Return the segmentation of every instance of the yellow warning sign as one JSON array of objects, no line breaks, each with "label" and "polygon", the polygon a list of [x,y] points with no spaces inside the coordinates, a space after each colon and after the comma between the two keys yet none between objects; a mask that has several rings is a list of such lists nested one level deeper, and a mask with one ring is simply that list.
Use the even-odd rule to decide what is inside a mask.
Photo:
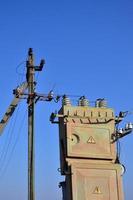
[{"label": "yellow warning sign", "polygon": [[93,137],[91,136],[90,136],[87,142],[87,143],[92,144],[96,144],[96,143]]},{"label": "yellow warning sign", "polygon": [[96,186],[96,187],[93,193],[96,194],[102,194],[100,187]]}]

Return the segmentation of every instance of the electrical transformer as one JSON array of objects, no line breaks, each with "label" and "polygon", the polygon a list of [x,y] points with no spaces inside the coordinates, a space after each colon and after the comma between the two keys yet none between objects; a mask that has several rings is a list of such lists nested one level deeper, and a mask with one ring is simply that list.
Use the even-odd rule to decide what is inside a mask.
[{"label": "electrical transformer", "polygon": [[68,97],[64,96],[62,106],[57,115],[58,118],[59,128],[60,160],[60,168],[61,174],[65,176],[65,182],[61,184],[63,192],[64,200],[124,200],[123,194],[122,183],[122,170],[121,166],[117,161],[117,155],[115,142],[113,142],[112,136],[115,132],[115,118],[113,109],[107,107],[106,103],[104,99],[98,99],[94,107],[89,106],[89,103],[85,97],[80,98],[77,106],[72,106],[70,101]]}]

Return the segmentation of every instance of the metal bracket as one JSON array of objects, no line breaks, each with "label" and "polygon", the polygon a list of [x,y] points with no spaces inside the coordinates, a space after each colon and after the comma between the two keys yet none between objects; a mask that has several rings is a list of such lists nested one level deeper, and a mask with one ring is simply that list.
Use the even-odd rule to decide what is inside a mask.
[{"label": "metal bracket", "polygon": [[121,133],[119,130],[116,130],[116,132],[112,134],[111,138],[112,138],[113,141],[111,142],[113,143],[117,141],[119,139],[126,136],[127,135],[131,133],[133,129],[131,128],[127,129],[121,129]]}]

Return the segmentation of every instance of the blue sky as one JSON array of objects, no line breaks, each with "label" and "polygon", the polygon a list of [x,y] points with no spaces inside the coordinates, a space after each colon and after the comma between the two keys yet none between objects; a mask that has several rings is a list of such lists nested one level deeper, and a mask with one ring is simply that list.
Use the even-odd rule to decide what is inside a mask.
[{"label": "blue sky", "polygon": [[[1,104],[0,115],[1,119],[12,98],[12,91],[25,77],[19,74],[25,73],[25,63],[18,67],[18,65],[26,60],[28,48],[33,47],[36,57],[36,64],[39,64],[41,58],[45,58],[46,62],[45,68],[38,77],[37,91],[43,93],[47,93],[50,89],[54,88],[55,93],[81,95],[86,95],[90,101],[102,97],[107,99],[109,107],[115,108],[116,114],[121,110],[126,110],[133,111],[132,94],[133,96],[132,83],[133,79],[132,75],[133,71],[133,1],[129,0],[114,0],[110,1],[100,0],[81,0],[66,0],[48,0],[18,1],[14,0],[10,1],[5,0],[0,3],[0,75]],[[0,152],[3,152],[3,148],[8,149],[6,154],[0,153],[0,199],[7,200],[11,199],[18,200],[27,200],[27,140],[26,103],[24,99],[5,130],[3,135],[0,139]],[[61,191],[58,187],[58,182],[62,180],[61,175],[56,171],[59,166],[58,127],[50,124],[49,117],[52,112],[60,108],[61,104],[39,102],[36,107],[36,199],[50,199],[61,200]],[[133,164],[132,152],[133,136],[132,134],[121,140],[121,162],[125,165],[127,170],[124,176],[125,200],[132,200],[133,194],[132,186],[133,174],[132,168]],[[132,114],[126,117],[122,127],[126,122],[133,121]]]}]

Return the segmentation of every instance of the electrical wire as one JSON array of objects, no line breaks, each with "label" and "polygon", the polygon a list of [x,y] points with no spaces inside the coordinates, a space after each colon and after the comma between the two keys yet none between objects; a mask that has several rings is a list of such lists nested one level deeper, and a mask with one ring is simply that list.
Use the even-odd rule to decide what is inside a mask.
[{"label": "electrical wire", "polygon": [[[10,119],[9,126],[7,133],[7,135],[4,145],[3,143],[3,148],[0,150],[2,150],[0,154],[0,171],[1,171],[5,163],[8,156],[10,147],[12,142],[13,136],[13,134],[15,127],[18,116],[19,108],[20,108],[20,104],[18,104],[17,111],[16,110],[15,117],[14,115],[11,121]],[[18,84],[23,81],[24,77],[25,73],[24,75],[25,67],[23,67],[23,72],[21,73],[18,71],[20,67],[21,65],[22,67],[22,63],[23,64],[27,61],[23,61],[17,65],[16,69],[16,73],[19,75],[17,83]]]},{"label": "electrical wire", "polygon": [[22,64],[26,63],[26,61],[22,61],[16,68],[16,73],[18,74],[17,85],[17,86],[21,84],[23,82],[25,75],[26,71],[25,73],[25,68],[27,67],[23,66],[22,73],[18,72],[18,68],[19,70],[20,66],[22,66]]},{"label": "electrical wire", "polygon": [[[121,150],[121,146],[120,142],[119,137],[118,138],[116,134],[116,140],[117,138],[116,142],[117,156],[117,162],[120,162]],[[118,130],[119,126],[119,124],[117,124],[116,127],[116,132]]]},{"label": "electrical wire", "polygon": [[118,138],[116,145],[117,143],[117,156],[119,161],[120,161],[121,151],[121,144],[119,139]]},{"label": "electrical wire", "polygon": [[39,75],[41,73],[37,72],[36,74],[35,81],[36,83],[38,81]]},{"label": "electrical wire", "polygon": [[27,62],[25,61],[23,61],[19,63],[16,68],[16,73],[21,76],[22,76],[26,75],[22,72],[20,72],[17,70],[21,67],[19,66],[23,66],[21,65]]},{"label": "electrical wire", "polygon": [[10,164],[12,157],[13,159],[13,154],[14,152],[20,137],[21,133],[23,129],[23,128],[26,118],[27,108],[26,111],[25,111],[22,119],[22,123],[20,125],[19,129],[17,130],[19,130],[16,138],[14,143],[12,147],[12,149],[10,153],[7,161],[4,167],[0,176],[0,178],[3,178],[5,176],[6,172],[7,171]]},{"label": "electrical wire", "polygon": [[0,160],[0,164],[1,162],[0,166],[0,170],[1,172],[2,168],[4,165],[6,161],[6,159],[8,155],[9,149],[12,141],[13,135],[13,134],[17,120],[18,116],[18,112],[19,112],[20,107],[19,104],[14,118],[13,120],[12,118],[13,121],[11,126],[9,127],[7,135],[8,133],[9,137],[5,144],[1,153]]},{"label": "electrical wire", "polygon": [[[14,121],[14,122],[12,125],[13,120],[11,120],[11,123],[10,123],[7,135],[8,136],[10,132],[10,137],[6,139],[6,143],[3,148],[2,152],[0,154],[0,163],[2,159],[3,161],[5,156],[6,157],[9,147],[10,143],[11,143],[12,135],[16,122],[18,115],[17,117],[19,110],[20,103],[19,105],[18,103],[18,109],[17,107],[16,115]],[[24,76],[23,78],[23,74],[18,73],[18,68],[24,63],[26,62],[24,61],[22,61],[16,68],[16,74],[17,72],[20,76],[21,74],[21,80],[18,82],[22,81],[20,82],[22,83]],[[24,72],[24,67],[23,70]],[[1,166],[0,168],[1,170]]]}]

